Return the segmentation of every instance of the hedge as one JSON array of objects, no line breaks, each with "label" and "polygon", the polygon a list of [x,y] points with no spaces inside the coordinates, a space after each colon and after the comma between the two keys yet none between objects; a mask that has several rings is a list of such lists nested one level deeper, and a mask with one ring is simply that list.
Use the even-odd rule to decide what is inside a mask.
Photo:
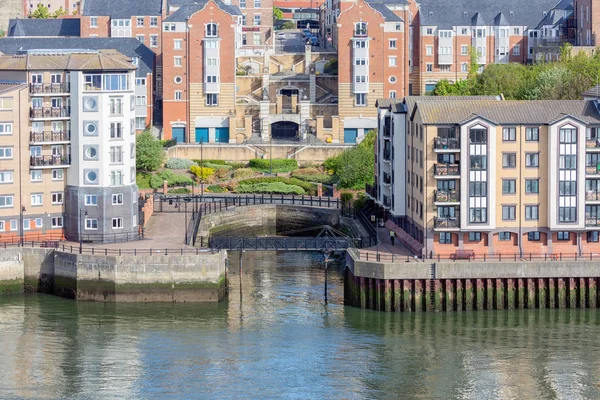
[{"label": "hedge", "polygon": [[168,192],[170,194],[190,194],[191,192],[191,190],[186,188],[177,188],[173,189],[169,189]]},{"label": "hedge", "polygon": [[236,189],[236,193],[253,193],[260,194],[264,193],[269,194],[292,194],[301,195],[305,194],[304,189],[298,186],[294,185],[290,185],[280,182],[275,182],[271,183],[262,183],[246,185],[239,185]]},{"label": "hedge", "polygon": [[194,161],[188,159],[178,158],[171,158],[166,162],[165,167],[169,169],[175,169],[177,170],[188,169],[192,166],[195,165]]},{"label": "hedge", "polygon": [[233,177],[237,179],[249,178],[255,175],[256,173],[253,169],[249,168],[240,168],[233,171]]},{"label": "hedge", "polygon": [[148,173],[144,173],[138,172],[136,175],[136,185],[137,185],[139,189],[149,189],[151,188],[150,184],[150,180],[153,175]]},{"label": "hedge", "polygon": [[272,162],[272,172],[290,172],[294,170],[298,169],[298,162],[294,159],[273,159],[270,161],[269,159],[252,159],[249,163],[249,167],[262,172],[269,172],[271,169],[271,163]]},{"label": "hedge", "polygon": [[223,187],[219,185],[211,185],[206,188],[207,190],[208,191],[214,193],[224,193],[228,191]]},{"label": "hedge", "polygon": [[200,166],[203,162],[206,166],[207,163],[209,163],[217,165],[227,165],[227,162],[223,160],[207,159],[203,160],[197,159],[193,159],[193,160],[196,164]]},{"label": "hedge", "polygon": [[301,187],[305,192],[309,194],[316,195],[317,189],[316,185],[294,178],[276,177],[260,177],[258,178],[252,178],[239,181],[239,185],[250,185],[266,183],[283,183],[288,185],[292,185]]},{"label": "hedge", "polygon": [[337,176],[321,173],[322,174],[308,175],[298,174],[294,174],[293,177],[300,180],[308,182],[327,184],[333,184],[337,182]]}]

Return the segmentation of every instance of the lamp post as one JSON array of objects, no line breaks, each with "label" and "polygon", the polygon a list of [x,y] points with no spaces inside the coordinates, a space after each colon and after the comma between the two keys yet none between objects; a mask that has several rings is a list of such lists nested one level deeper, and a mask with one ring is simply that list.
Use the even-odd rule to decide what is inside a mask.
[{"label": "lamp post", "polygon": [[187,246],[188,242],[188,233],[187,214],[187,203],[192,200],[189,198],[185,198],[184,201],[185,202],[184,207],[184,215],[185,233],[185,243]]},{"label": "lamp post", "polygon": [[269,135],[270,153],[270,165],[269,170],[270,175],[272,175],[273,174],[272,169],[272,131]]},{"label": "lamp post", "polygon": [[202,137],[200,141],[201,149],[201,154],[200,179],[201,191],[201,195],[202,197],[204,193],[203,176],[203,167],[204,169],[203,162],[203,139]]},{"label": "lamp post", "polygon": [[26,210],[25,206],[23,206],[21,207],[20,216],[20,244],[22,248],[24,244],[24,223],[23,214]]},{"label": "lamp post", "polygon": [[[80,209],[79,212],[79,225],[80,229],[79,236],[79,254],[82,254],[83,233],[83,226],[82,209]],[[86,218],[88,215],[88,213],[86,209],[84,215]]]}]

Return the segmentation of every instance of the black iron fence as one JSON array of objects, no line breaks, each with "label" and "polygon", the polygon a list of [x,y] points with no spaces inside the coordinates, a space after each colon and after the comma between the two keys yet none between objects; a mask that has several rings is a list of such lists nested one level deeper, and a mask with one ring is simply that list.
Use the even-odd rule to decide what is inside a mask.
[{"label": "black iron fence", "polygon": [[236,237],[228,237],[218,238],[210,238],[210,247],[214,249],[225,249],[235,251],[247,250],[256,251],[338,251],[345,250],[352,247],[360,248],[369,245],[369,237],[364,238],[338,237],[256,237],[252,238]]}]

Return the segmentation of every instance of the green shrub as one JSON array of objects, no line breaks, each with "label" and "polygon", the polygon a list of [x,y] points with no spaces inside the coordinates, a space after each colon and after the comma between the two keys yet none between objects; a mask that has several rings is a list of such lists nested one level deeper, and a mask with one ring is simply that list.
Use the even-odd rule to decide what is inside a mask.
[{"label": "green shrub", "polygon": [[192,179],[187,175],[177,174],[170,170],[166,170],[156,175],[161,179],[160,187],[162,185],[162,181],[168,181],[168,186],[189,185],[193,183]]},{"label": "green shrub", "polygon": [[215,171],[214,176],[218,179],[227,179],[231,178],[231,170],[229,169],[222,168],[218,168],[213,170]]},{"label": "green shrub", "polygon": [[240,179],[247,178],[251,177],[255,175],[255,171],[253,169],[249,168],[240,168],[233,171],[233,177],[236,179]]},{"label": "green shrub", "polygon": [[239,185],[253,185],[267,183],[281,183],[301,187],[303,191],[309,194],[316,195],[317,189],[316,185],[306,182],[300,180],[295,178],[275,177],[260,177],[258,178],[252,178],[239,181]]},{"label": "green shrub", "polygon": [[214,175],[215,171],[214,169],[205,167],[201,167],[197,165],[190,167],[190,171],[196,176],[197,181],[205,181],[210,178]]},{"label": "green shrub", "polygon": [[136,168],[140,171],[154,171],[161,167],[165,157],[165,153],[164,149],[158,140],[148,131],[146,131],[136,136]]},{"label": "green shrub", "polygon": [[328,74],[337,75],[338,73],[338,61],[337,59],[333,59],[331,60],[325,64],[324,69],[324,73]]},{"label": "green shrub", "polygon": [[323,173],[318,169],[313,167],[303,167],[297,170],[296,170],[291,173],[292,176],[301,175],[315,175]]},{"label": "green shrub", "polygon": [[227,165],[231,166],[234,170],[235,169],[245,168],[247,164],[242,162],[227,162]]},{"label": "green shrub", "polygon": [[[272,159],[272,173],[285,172],[290,172],[294,170],[298,169],[298,162],[294,159]],[[262,172],[269,172],[271,169],[271,161],[268,159],[252,159],[249,163],[249,167],[255,170]]]},{"label": "green shrub", "polygon": [[168,192],[170,194],[190,194],[191,192],[191,190],[186,188],[177,188],[173,189],[169,189]]},{"label": "green shrub", "polygon": [[296,29],[296,24],[292,21],[286,21],[281,25],[281,29]]},{"label": "green shrub", "polygon": [[354,201],[353,206],[355,210],[362,210],[366,205],[369,200],[369,198],[363,193],[359,193]]},{"label": "green shrub", "polygon": [[195,165],[194,161],[188,159],[176,158],[171,158],[166,162],[165,167],[171,169],[175,169],[179,170],[184,169],[189,169],[191,166]]},{"label": "green shrub", "polygon": [[308,182],[319,183],[331,185],[337,182],[337,176],[323,173],[320,174],[310,175],[295,174],[293,177],[300,180]]},{"label": "green shrub", "polygon": [[153,175],[151,174],[139,172],[136,175],[136,185],[137,185],[139,189],[149,189],[151,188],[150,184],[150,180]]},{"label": "green shrub", "polygon": [[152,189],[158,189],[162,187],[163,185],[163,179],[162,179],[157,175],[155,174],[150,177],[149,184]]},{"label": "green shrub", "polygon": [[203,162],[206,166],[207,163],[218,165],[222,165],[223,166],[227,165],[227,162],[223,160],[207,159],[203,160],[203,161],[199,159],[194,159],[191,161],[193,161],[198,165],[200,166]]},{"label": "green shrub", "polygon": [[207,187],[206,190],[213,193],[223,193],[227,192],[226,188],[225,188],[220,185],[211,185]]},{"label": "green shrub", "polygon": [[160,144],[165,148],[167,148],[175,146],[177,143],[176,139],[170,139],[166,140],[159,140]]},{"label": "green shrub", "polygon": [[205,162],[204,165],[206,167],[216,169],[228,170],[232,170],[233,169],[231,166],[227,165],[219,164],[215,164],[211,162]]},{"label": "green shrub", "polygon": [[289,185],[282,182],[274,182],[270,183],[262,183],[246,185],[239,185],[236,189],[236,193],[254,193],[258,194],[262,193],[273,194],[293,194],[300,195],[305,194],[305,190],[301,187],[294,185]]},{"label": "green shrub", "polygon": [[352,200],[354,197],[353,193],[347,192],[342,192],[340,195],[340,200],[344,203],[346,203]]}]

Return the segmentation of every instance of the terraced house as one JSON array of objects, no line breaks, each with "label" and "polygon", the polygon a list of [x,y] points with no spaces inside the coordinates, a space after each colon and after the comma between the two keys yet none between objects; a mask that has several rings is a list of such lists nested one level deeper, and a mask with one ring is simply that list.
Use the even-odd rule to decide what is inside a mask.
[{"label": "terraced house", "polygon": [[71,240],[110,241],[138,237],[137,187],[135,183],[135,67],[129,58],[115,51],[75,50],[29,50],[19,54],[0,56],[0,96],[0,237],[17,237],[41,240],[45,237],[66,237]]},{"label": "terraced house", "polygon": [[549,254],[590,252],[598,246],[600,226],[600,117],[598,101],[508,101],[500,99],[434,98],[408,97],[401,101],[378,100],[380,130],[378,140],[376,185],[368,191],[394,222],[422,244],[424,256],[455,254],[456,250],[468,250],[480,254]]}]

